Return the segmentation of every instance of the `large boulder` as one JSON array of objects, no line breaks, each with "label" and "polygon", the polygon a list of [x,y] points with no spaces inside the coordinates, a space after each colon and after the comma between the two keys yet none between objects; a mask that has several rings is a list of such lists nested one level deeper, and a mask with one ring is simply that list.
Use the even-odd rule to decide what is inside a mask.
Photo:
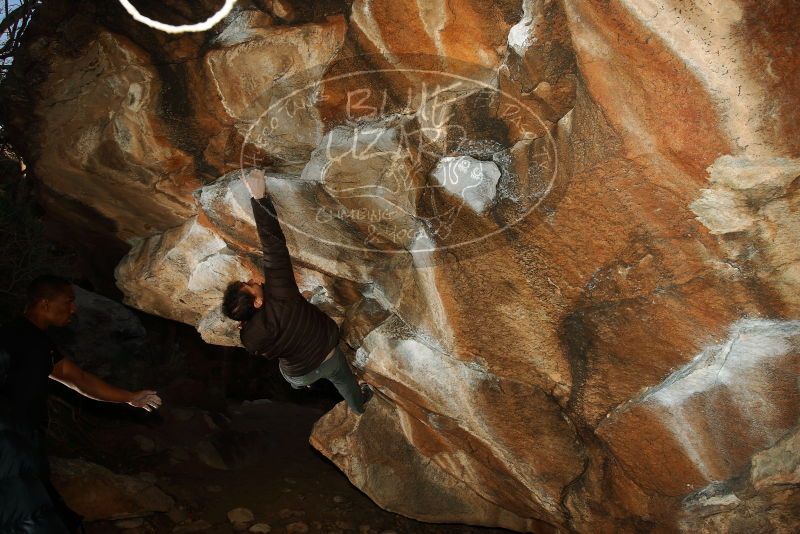
[{"label": "large boulder", "polygon": [[[455,515],[462,517],[465,522],[482,525],[499,526],[521,531],[556,532],[551,526],[518,516],[484,498],[469,481],[461,480],[435,462],[430,462],[430,454],[420,453],[421,448],[436,448],[438,439],[430,435],[415,435],[416,422],[392,403],[378,396],[366,415],[358,419],[349,417],[344,404],[339,405],[315,427],[311,443],[339,466],[356,486],[368,493],[384,509],[403,513],[407,507],[413,507],[418,518],[425,521],[445,522]],[[315,436],[325,436],[324,440],[318,441]]]},{"label": "large boulder", "polygon": [[750,471],[745,470],[744,475],[731,480],[711,484],[685,497],[680,526],[684,532],[708,533],[744,531],[757,532],[773,532],[779,534],[787,534],[795,531],[797,522],[797,503],[800,498],[800,474],[797,451],[800,446],[800,429],[796,427],[772,446],[752,456]]},{"label": "large boulder", "polygon": [[691,362],[668,377],[663,382],[612,411],[598,427],[597,432],[609,445],[615,456],[640,486],[663,494],[679,496],[713,482],[734,477],[745,469],[753,456],[761,450],[772,446],[795,425],[800,415],[800,397],[795,376],[781,371],[800,367],[800,321],[773,321],[750,319],[733,324],[724,343],[708,347]]},{"label": "large boulder", "polygon": [[238,339],[236,323],[225,318],[220,312],[221,296],[228,282],[235,280],[248,280],[258,273],[258,269],[244,258],[233,253],[221,239],[194,217],[181,226],[159,235],[136,241],[131,251],[118,266],[116,272],[117,283],[126,295],[126,304],[150,313],[196,326],[205,340],[210,343],[225,344],[236,344],[229,341],[232,337]]},{"label": "large boulder", "polygon": [[[236,345],[239,331],[219,311],[226,282],[258,275],[259,245],[242,176],[256,168],[265,172],[303,295],[337,319],[356,372],[378,390],[362,419],[340,406],[318,422],[310,440],[380,505],[431,522],[465,522],[541,532],[797,531],[796,452],[798,327],[800,312],[799,135],[797,2],[597,2],[544,0],[429,2],[358,0],[310,6],[294,1],[244,3],[207,35],[171,38],[118,19],[67,15],[50,30],[36,24],[20,65],[41,67],[26,97],[38,126],[24,136],[30,165],[49,188],[103,215],[104,227],[133,247],[116,269],[117,283],[131,306],[193,325],[212,343]],[[62,53],[76,27],[85,29],[79,55]],[[158,13],[182,20],[197,14],[166,3]],[[80,211],[73,203],[55,209]]]},{"label": "large boulder", "polygon": [[342,17],[333,17],[328,21],[298,25],[274,25],[262,16],[244,17],[240,14],[228,23],[202,61],[202,69],[196,73],[197,83],[192,85],[191,96],[197,106],[205,108],[217,124],[223,124],[233,128],[258,164],[264,165],[268,162],[281,171],[300,172],[324,134],[324,122],[315,104],[317,86],[327,64],[331,62],[343,44],[346,25]]},{"label": "large boulder", "polygon": [[[34,109],[39,145],[35,149],[38,156],[31,166],[44,185],[55,193],[86,205],[115,224],[117,235],[123,239],[155,233],[179,224],[194,213],[190,192],[199,186],[192,157],[171,143],[165,133],[165,125],[159,116],[161,81],[150,57],[126,37],[102,30],[78,57],[59,54],[43,43],[36,51],[38,57],[49,64],[49,77],[38,87],[41,92]],[[61,209],[70,208],[62,202]]]}]

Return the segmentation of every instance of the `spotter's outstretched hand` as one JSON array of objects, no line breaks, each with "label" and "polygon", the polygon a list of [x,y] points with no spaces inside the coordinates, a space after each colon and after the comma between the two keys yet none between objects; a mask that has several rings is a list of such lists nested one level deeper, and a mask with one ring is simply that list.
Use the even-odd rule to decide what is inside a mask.
[{"label": "spotter's outstretched hand", "polygon": [[128,401],[128,404],[135,407],[144,409],[150,412],[160,407],[162,402],[160,398],[155,391],[147,390],[134,392],[134,396],[132,400]]}]

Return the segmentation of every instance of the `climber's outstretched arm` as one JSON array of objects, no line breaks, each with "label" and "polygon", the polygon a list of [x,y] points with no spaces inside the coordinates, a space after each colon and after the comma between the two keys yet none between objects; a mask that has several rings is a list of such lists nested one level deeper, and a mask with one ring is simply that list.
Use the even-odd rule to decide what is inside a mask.
[{"label": "climber's outstretched arm", "polygon": [[300,293],[294,278],[290,257],[285,238],[277,218],[277,213],[271,199],[266,194],[265,178],[262,173],[251,172],[244,180],[251,194],[250,200],[259,237],[263,252],[263,267],[265,278],[264,290],[273,297],[284,298],[295,296]]}]

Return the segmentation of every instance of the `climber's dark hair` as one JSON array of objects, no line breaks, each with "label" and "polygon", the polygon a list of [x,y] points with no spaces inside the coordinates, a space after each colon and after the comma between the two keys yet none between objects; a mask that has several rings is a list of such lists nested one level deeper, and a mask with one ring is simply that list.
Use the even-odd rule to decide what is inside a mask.
[{"label": "climber's dark hair", "polygon": [[53,300],[67,292],[71,285],[70,281],[65,278],[54,275],[40,275],[33,279],[27,287],[26,294],[26,306],[30,307],[42,300]]},{"label": "climber's dark hair", "polygon": [[240,281],[234,281],[229,283],[224,292],[222,308],[223,312],[228,318],[239,321],[248,321],[257,311],[254,306],[255,297],[251,294],[240,289],[246,284]]}]

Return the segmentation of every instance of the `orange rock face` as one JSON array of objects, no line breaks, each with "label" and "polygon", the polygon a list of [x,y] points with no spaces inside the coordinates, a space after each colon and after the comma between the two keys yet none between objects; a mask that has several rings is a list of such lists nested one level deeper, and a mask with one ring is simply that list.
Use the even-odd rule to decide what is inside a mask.
[{"label": "orange rock face", "polygon": [[[13,71],[5,87],[30,114],[5,110],[17,132],[30,120],[23,147],[53,209],[62,195],[115,223],[107,231],[133,246],[116,270],[117,283],[132,306],[194,325],[210,343],[237,345],[236,326],[220,314],[221,291],[229,280],[257,275],[258,243],[241,176],[256,167],[264,171],[305,296],[336,318],[355,369],[377,392],[362,418],[340,405],[318,422],[309,440],[382,507],[426,521],[473,523],[533,532],[796,532],[800,526],[797,435],[800,412],[800,135],[800,43],[792,25],[800,15],[798,2],[735,2],[524,0],[518,2],[359,0],[311,7],[299,1],[263,2],[240,8],[204,36],[167,37],[129,22],[116,8],[101,9],[97,18],[64,14],[62,34],[35,25],[20,64],[37,77]],[[159,15],[182,20],[199,14],[170,1]],[[83,36],[72,50],[62,40],[78,28]]]},{"label": "orange rock face", "polygon": [[99,214],[115,221],[121,238],[154,233],[178,224],[194,212],[190,192],[199,186],[192,158],[165,139],[165,125],[157,115],[158,96],[161,89],[161,82],[147,55],[126,38],[102,31],[78,58],[50,57],[50,83],[44,85],[33,113],[39,129],[39,155],[32,168],[44,185],[57,194],[75,199],[94,208]]}]

